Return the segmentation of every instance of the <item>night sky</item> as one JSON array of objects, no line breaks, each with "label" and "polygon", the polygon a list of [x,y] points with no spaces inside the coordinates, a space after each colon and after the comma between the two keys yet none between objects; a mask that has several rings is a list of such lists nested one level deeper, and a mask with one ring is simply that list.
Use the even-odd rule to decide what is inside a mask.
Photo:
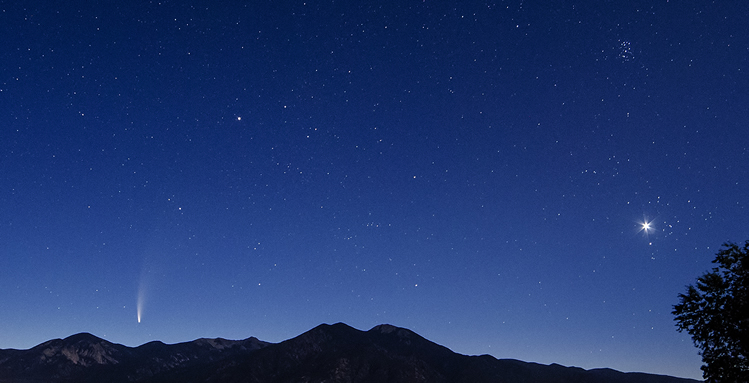
[{"label": "night sky", "polygon": [[130,347],[154,340],[175,343],[205,337],[283,341],[322,323],[344,322],[363,331],[383,322],[407,328],[456,352],[593,368],[602,367],[701,378],[701,360],[688,334],[677,333],[671,311],[684,287],[709,268],[722,243],[749,240],[749,3],[742,1],[470,1],[275,1],[0,2],[0,348],[29,348],[44,341],[84,331]]}]

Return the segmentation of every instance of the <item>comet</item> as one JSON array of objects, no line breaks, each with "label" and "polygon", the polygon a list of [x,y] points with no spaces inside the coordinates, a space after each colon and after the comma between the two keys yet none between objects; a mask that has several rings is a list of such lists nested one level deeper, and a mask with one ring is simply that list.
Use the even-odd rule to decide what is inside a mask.
[{"label": "comet", "polygon": [[141,323],[145,301],[145,288],[143,280],[141,279],[138,289],[136,309],[137,321],[139,323]]},{"label": "comet", "polygon": [[146,295],[148,283],[150,279],[147,271],[145,265],[142,270],[140,275],[140,279],[138,283],[138,287],[136,301],[136,314],[137,322],[140,323],[142,322],[146,302],[147,294]]}]

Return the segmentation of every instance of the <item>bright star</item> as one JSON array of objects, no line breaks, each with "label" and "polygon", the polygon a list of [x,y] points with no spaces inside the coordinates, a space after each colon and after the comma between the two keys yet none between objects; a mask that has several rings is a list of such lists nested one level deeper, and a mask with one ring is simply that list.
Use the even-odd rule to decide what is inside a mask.
[{"label": "bright star", "polygon": [[646,236],[651,232],[654,230],[653,221],[651,220],[647,220],[647,218],[643,218],[643,220],[639,222],[638,223],[640,228],[639,228],[638,232],[643,232]]}]

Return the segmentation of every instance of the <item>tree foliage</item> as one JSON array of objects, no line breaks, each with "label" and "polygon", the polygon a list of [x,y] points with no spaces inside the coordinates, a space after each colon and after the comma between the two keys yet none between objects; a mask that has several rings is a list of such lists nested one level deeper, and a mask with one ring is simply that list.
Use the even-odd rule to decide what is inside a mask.
[{"label": "tree foliage", "polygon": [[685,294],[679,294],[680,303],[674,306],[673,312],[678,330],[688,332],[699,349],[704,364],[701,368],[705,379],[710,383],[749,383],[749,362],[747,358],[749,347],[749,240],[742,247],[733,243],[725,243],[712,262],[718,265],[697,279],[696,285],[689,285]]}]

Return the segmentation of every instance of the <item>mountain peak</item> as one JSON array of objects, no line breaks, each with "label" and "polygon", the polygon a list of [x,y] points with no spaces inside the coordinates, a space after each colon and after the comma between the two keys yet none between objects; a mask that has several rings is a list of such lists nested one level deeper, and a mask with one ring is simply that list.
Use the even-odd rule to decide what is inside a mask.
[{"label": "mountain peak", "polygon": [[98,365],[117,364],[119,357],[122,353],[123,346],[117,345],[85,332],[72,335],[62,339],[56,339],[45,342],[31,349],[37,353],[36,362],[47,365],[56,365],[60,363],[71,363],[75,365],[85,366]]},{"label": "mountain peak", "polygon": [[369,330],[371,332],[378,332],[384,334],[386,334],[394,332],[400,329],[402,329],[401,328],[388,324],[381,324],[376,326]]},{"label": "mountain peak", "polygon": [[99,343],[104,342],[111,343],[107,341],[92,334],[86,332],[82,332],[67,337],[61,340],[66,344],[87,343]]},{"label": "mountain peak", "polygon": [[376,334],[390,338],[408,346],[414,343],[414,346],[422,347],[428,347],[436,349],[440,349],[440,352],[452,352],[447,348],[432,342],[426,339],[414,332],[408,329],[395,326],[388,324],[383,324],[376,326],[367,332],[369,334]]}]

